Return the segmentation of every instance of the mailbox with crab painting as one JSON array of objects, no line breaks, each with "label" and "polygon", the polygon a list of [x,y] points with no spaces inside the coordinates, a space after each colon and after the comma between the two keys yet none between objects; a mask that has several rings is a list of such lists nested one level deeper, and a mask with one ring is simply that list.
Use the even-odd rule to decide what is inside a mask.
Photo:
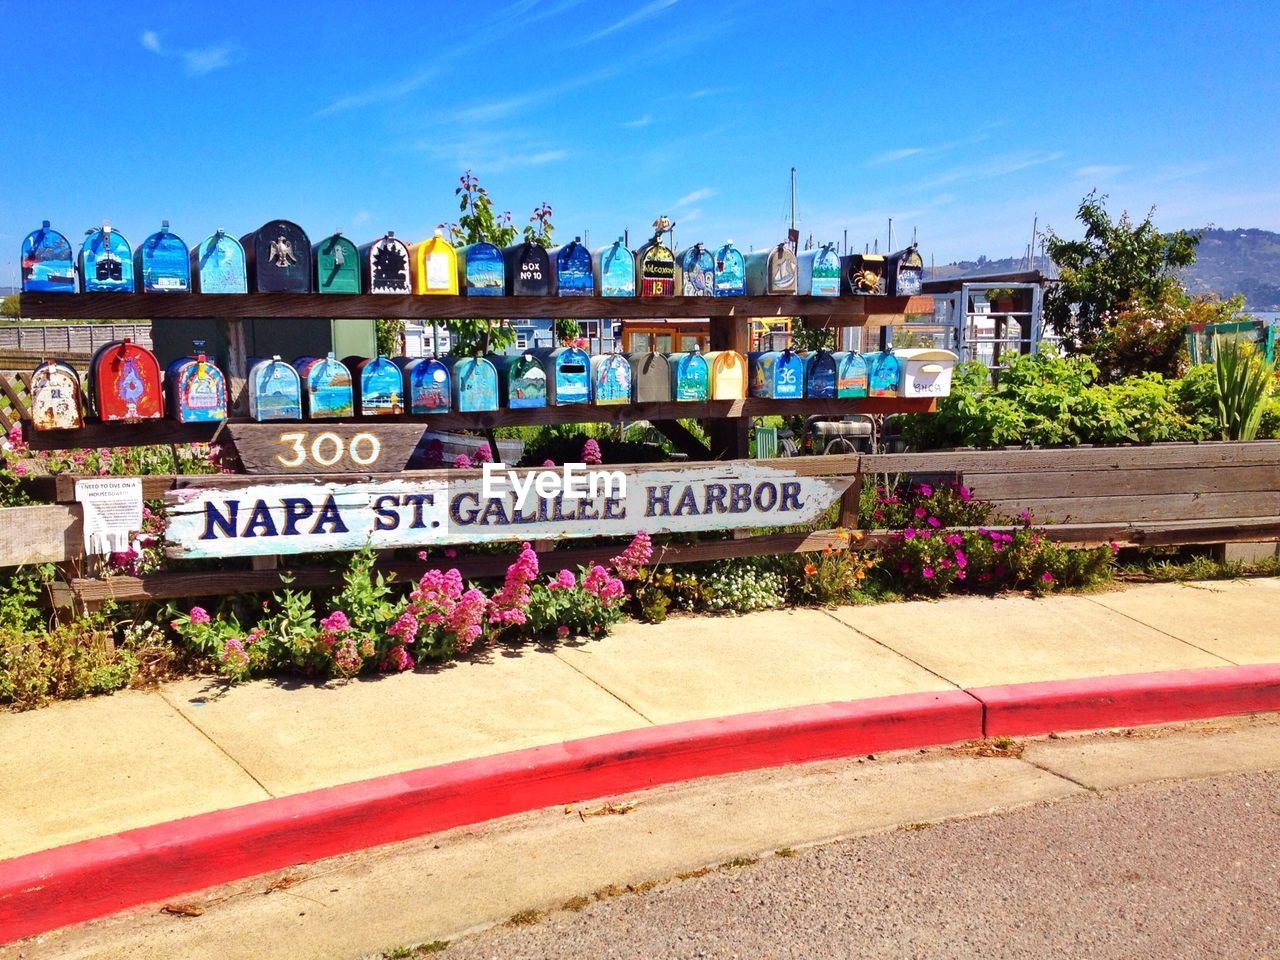
[{"label": "mailbox with crab painting", "polygon": [[302,420],[300,376],[294,367],[283,361],[278,355],[268,359],[260,359],[253,363],[248,374],[249,411],[251,418],[261,422],[280,420]]},{"label": "mailbox with crab painting", "polygon": [[[355,243],[338,232],[314,244],[314,256],[315,288],[318,293],[340,293],[357,294],[362,292],[361,258]],[[405,289],[399,292],[409,292]]]},{"label": "mailbox with crab painting", "polygon": [[575,237],[571,243],[554,249],[549,252],[549,257],[555,267],[552,277],[552,294],[563,296],[593,296],[595,292],[591,253],[581,242],[580,237]]},{"label": "mailbox with crab painting", "polygon": [[552,273],[551,261],[547,250],[535,242],[524,241],[507,247],[503,250],[506,278],[506,291],[508,295],[525,296],[545,296],[551,293]]},{"label": "mailbox with crab painting", "polygon": [[249,288],[253,292],[287,292],[310,293],[313,289],[313,268],[312,245],[307,235],[299,225],[287,220],[270,220],[256,230],[241,237],[240,241],[245,253]]},{"label": "mailbox with crab painting", "polygon": [[747,294],[755,296],[795,294],[797,290],[797,261],[794,253],[786,243],[780,243],[764,251],[748,253],[745,258],[745,286]]},{"label": "mailbox with crab painting", "polygon": [[590,360],[586,351],[571,345],[552,349],[536,351],[535,355],[542,359],[547,373],[548,395],[549,404],[558,406],[590,402],[591,396]]},{"label": "mailbox with crab painting", "polygon": [[745,258],[739,250],[729,241],[715,251],[715,296],[739,296],[745,294]]},{"label": "mailbox with crab painting", "polygon": [[834,243],[825,243],[815,249],[802,252],[797,259],[798,269],[797,292],[804,295],[835,297],[840,295],[841,264],[839,256]]},{"label": "mailbox with crab painting", "polygon": [[247,292],[247,270],[244,252],[240,242],[220,229],[192,249],[190,255],[191,275],[195,291],[208,294],[235,294]]},{"label": "mailbox with crab painting", "polygon": [[682,402],[706,402],[709,394],[709,372],[706,358],[696,349],[685,353],[673,353],[668,355],[672,382],[672,399]]},{"label": "mailbox with crab painting", "polygon": [[672,380],[669,362],[664,354],[655,352],[635,352],[627,355],[632,372],[633,395],[635,402],[642,403],[671,401],[672,397]]},{"label": "mailbox with crab painting", "polygon": [[492,243],[482,241],[461,247],[456,249],[459,291],[468,296],[502,296],[505,292],[505,272],[502,251]]},{"label": "mailbox with crab painting", "polygon": [[300,377],[302,395],[306,415],[310,419],[323,419],[349,417],[354,414],[354,391],[351,371],[331,352],[324,358],[298,358],[293,364]]},{"label": "mailbox with crab painting", "polygon": [[705,355],[709,366],[709,400],[729,400],[746,398],[747,385],[747,360],[740,354],[732,350],[711,351]]},{"label": "mailbox with crab painting", "polygon": [[133,292],[135,288],[133,259],[129,243],[118,231],[113,230],[109,222],[104,222],[101,227],[89,230],[80,250],[79,266],[85,292]]},{"label": "mailbox with crab painting", "polygon": [[190,266],[190,256],[186,244],[175,234],[171,232],[168,220],[164,220],[160,230],[150,236],[140,245],[135,254],[135,273],[142,292],[189,292],[191,287]]},{"label": "mailbox with crab painting", "polygon": [[80,380],[74,368],[62,361],[48,359],[35,369],[31,377],[29,386],[30,402],[30,415],[33,428],[38,431],[76,429],[84,425]]},{"label": "mailbox with crab painting", "polygon": [[805,396],[814,399],[834,399],[837,395],[837,364],[833,354],[826,350],[821,349],[808,354],[805,358]]},{"label": "mailbox with crab painting", "polygon": [[460,291],[456,249],[444,238],[441,230],[436,230],[433,236],[410,247],[410,265],[412,286],[414,294],[455,295]]},{"label": "mailbox with crab painting", "polygon": [[225,420],[227,416],[227,394],[225,376],[207,357],[203,351],[203,345],[198,345],[194,356],[178,358],[171,363],[166,372],[166,383],[170,415],[181,423],[214,422]]},{"label": "mailbox with crab painting", "polygon": [[502,406],[513,409],[543,407],[548,404],[548,379],[545,366],[541,360],[528,351],[518,354],[501,356],[492,358],[499,375],[499,396]]},{"label": "mailbox with crab painting", "polygon": [[841,399],[866,397],[868,393],[868,368],[865,359],[856,351],[840,351],[833,354],[836,364],[836,398]]},{"label": "mailbox with crab painting", "polygon": [[674,296],[676,291],[675,272],[675,259],[670,249],[663,244],[659,237],[650,240],[635,253],[638,295],[642,297],[665,297]]},{"label": "mailbox with crab painting", "polygon": [[163,380],[157,358],[148,350],[127,338],[100,346],[89,363],[89,396],[95,412],[102,422],[117,421],[136,422],[141,420],[162,418],[165,412]]},{"label": "mailbox with crab painting", "polygon": [[76,293],[76,285],[74,255],[71,246],[64,235],[50,227],[50,223],[46,220],[39,229],[31,232],[24,239],[21,251],[21,274],[22,290],[29,292],[43,292]]},{"label": "mailbox with crab painting", "polygon": [[887,261],[887,293],[892,296],[913,296],[921,293],[923,278],[923,262],[917,244],[912,245],[888,256]]},{"label": "mailbox with crab painting", "polygon": [[404,412],[404,384],[401,368],[384,356],[380,355],[369,359],[354,357],[346,358],[345,362],[352,374],[356,412],[363,417],[397,415]]},{"label": "mailbox with crab painting", "polygon": [[847,255],[841,258],[841,282],[842,292],[847,295],[883,295],[885,291],[885,257],[879,254],[863,253]]},{"label": "mailbox with crab painting", "polygon": [[799,399],[803,397],[804,379],[804,363],[800,355],[789,349],[778,351],[753,352],[749,354],[750,385],[749,390],[752,397],[776,399]]},{"label": "mailbox with crab painting", "polygon": [[451,357],[446,359],[450,366],[454,407],[457,412],[484,412],[499,409],[497,370],[490,361],[482,357]]},{"label": "mailbox with crab painting", "polygon": [[620,353],[614,352],[591,357],[591,371],[593,402],[597,405],[616,405],[630,403],[632,394],[632,369],[627,357]]},{"label": "mailbox with crab painting", "polygon": [[901,366],[897,358],[890,350],[864,355],[868,370],[868,395],[872,397],[897,397]]},{"label": "mailbox with crab painting", "polygon": [[402,371],[404,390],[408,412],[412,414],[448,413],[452,402],[449,368],[436,357],[423,357],[415,359],[397,357],[395,361]]},{"label": "mailbox with crab painting", "polygon": [[364,290],[374,294],[407,294],[411,292],[410,273],[410,255],[408,246],[389,230],[385,235],[359,248],[360,260]]},{"label": "mailbox with crab painting", "polygon": [[601,296],[610,297],[634,297],[636,292],[636,277],[634,256],[626,247],[622,237],[616,241],[595,251],[592,256],[593,277],[596,289]]},{"label": "mailbox with crab painting", "polygon": [[715,259],[711,251],[701,243],[697,243],[677,254],[677,291],[680,296],[714,296]]}]

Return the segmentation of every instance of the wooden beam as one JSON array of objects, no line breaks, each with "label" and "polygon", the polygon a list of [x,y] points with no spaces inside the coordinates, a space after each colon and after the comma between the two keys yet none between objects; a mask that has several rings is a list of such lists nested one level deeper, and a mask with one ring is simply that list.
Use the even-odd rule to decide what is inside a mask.
[{"label": "wooden beam", "polygon": [[685,454],[689,459],[697,461],[713,459],[713,454],[709,447],[678,421],[673,419],[651,420],[654,427],[671,441],[680,452]]},{"label": "wooden beam", "polygon": [[0,567],[5,567],[53,562],[58,563],[84,555],[81,508],[74,506],[49,505],[0,508]]},{"label": "wooden beam", "polygon": [[885,474],[952,471],[971,473],[1037,473],[1079,470],[1122,470],[1135,468],[1196,467],[1280,463],[1280,441],[1254,441],[1248,442],[1163,443],[1150,445],[1088,446],[1068,448],[976,450],[961,449],[916,453],[877,454],[864,457],[863,468],[868,473]]}]

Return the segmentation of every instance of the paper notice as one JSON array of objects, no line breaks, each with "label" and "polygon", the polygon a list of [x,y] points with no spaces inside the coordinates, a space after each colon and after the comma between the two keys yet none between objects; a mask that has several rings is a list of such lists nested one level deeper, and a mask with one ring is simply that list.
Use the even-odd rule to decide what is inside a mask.
[{"label": "paper notice", "polygon": [[132,534],[142,528],[142,480],[138,477],[82,479],[76,482],[76,500],[84,506],[84,540],[87,552],[93,554],[106,554],[129,550]]},{"label": "paper notice", "polygon": [[448,290],[450,283],[449,258],[443,254],[427,254],[426,259],[426,288],[432,290]]}]

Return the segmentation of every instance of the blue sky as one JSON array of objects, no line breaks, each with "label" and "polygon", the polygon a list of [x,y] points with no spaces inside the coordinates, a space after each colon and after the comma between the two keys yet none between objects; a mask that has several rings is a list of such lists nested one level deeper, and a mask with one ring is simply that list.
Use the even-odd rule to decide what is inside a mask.
[{"label": "blue sky", "polygon": [[297,219],[315,239],[339,228],[360,243],[390,229],[412,241],[457,214],[453,192],[459,173],[470,167],[520,222],[543,199],[553,204],[558,241],[585,232],[595,247],[630,229],[633,247],[658,213],[677,221],[677,241],[768,245],[784,235],[789,167],[798,167],[800,227],[805,236],[884,245],[888,216],[900,241],[916,229],[927,260],[1023,254],[1033,217],[1069,233],[1079,198],[1093,186],[1111,194],[1111,207],[1143,213],[1155,203],[1160,226],[1280,227],[1280,76],[1275,68],[1280,12],[1269,2],[1023,2],[866,4],[650,1],[614,5],[570,0],[501,0],[492,4],[328,3],[22,4],[0,0],[0,114],[7,137],[0,159],[0,286],[12,283],[21,236],[47,218],[74,240],[105,216],[136,245],[166,217],[190,244],[221,226],[238,235],[275,216]]}]

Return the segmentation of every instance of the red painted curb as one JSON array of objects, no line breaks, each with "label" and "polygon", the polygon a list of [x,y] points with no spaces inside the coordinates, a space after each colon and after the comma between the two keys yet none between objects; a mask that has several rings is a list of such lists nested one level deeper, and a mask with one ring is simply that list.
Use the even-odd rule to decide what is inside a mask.
[{"label": "red painted curb", "polygon": [[673,782],[772,766],[971,739],[981,734],[981,704],[962,690],[819,705],[653,727],[448,764],[243,806],[103,837],[0,862],[0,944],[150,902],[280,868],[525,811]]},{"label": "red painted curb", "polygon": [[985,736],[1042,734],[1055,731],[1141,725],[1244,713],[1280,710],[1280,663],[1126,675],[977,688],[967,691],[983,703]]}]

